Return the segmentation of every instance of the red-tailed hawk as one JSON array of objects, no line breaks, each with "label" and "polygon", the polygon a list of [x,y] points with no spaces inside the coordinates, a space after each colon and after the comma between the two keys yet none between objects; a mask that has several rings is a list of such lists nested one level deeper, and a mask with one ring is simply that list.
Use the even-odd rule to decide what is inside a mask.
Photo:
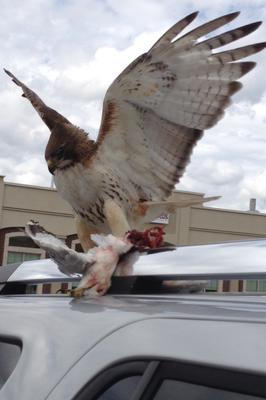
[{"label": "red-tailed hawk", "polygon": [[77,231],[84,249],[88,249],[92,245],[89,238],[91,233],[110,233],[122,237],[127,231],[141,226],[143,222],[148,222],[164,211],[173,211],[175,207],[185,205],[165,202],[182,175],[189,161],[193,148],[202,135],[204,130],[212,127],[222,118],[225,108],[229,106],[232,97],[242,86],[238,79],[255,67],[255,62],[238,61],[265,48],[265,43],[258,43],[235,49],[215,53],[214,50],[243,37],[251,33],[259,27],[260,21],[219,34],[210,38],[205,36],[234,19],[240,14],[236,12],[221,17],[200,26],[181,37],[177,37],[186,26],[193,21],[197,13],[192,14],[179,21],[160,38],[149,51],[136,59],[116,78],[107,91],[104,101],[101,125],[97,141],[90,140],[90,136],[47,105],[31,90],[11,73],[6,71],[16,84],[22,88],[24,97],[28,99],[51,131],[50,138],[46,148],[45,156],[49,170],[53,174],[56,186],[62,197],[70,203],[77,217]]}]

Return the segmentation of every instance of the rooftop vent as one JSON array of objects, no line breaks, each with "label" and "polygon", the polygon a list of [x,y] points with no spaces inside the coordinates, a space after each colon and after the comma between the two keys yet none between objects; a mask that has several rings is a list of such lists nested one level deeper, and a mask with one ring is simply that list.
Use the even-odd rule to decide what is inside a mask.
[{"label": "rooftop vent", "polygon": [[249,204],[249,211],[252,212],[259,212],[256,208],[256,198],[251,198]]}]

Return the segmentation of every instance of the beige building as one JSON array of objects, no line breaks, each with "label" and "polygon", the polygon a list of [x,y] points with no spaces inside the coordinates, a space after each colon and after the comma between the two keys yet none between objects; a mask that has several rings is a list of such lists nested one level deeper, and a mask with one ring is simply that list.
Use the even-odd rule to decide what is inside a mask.
[{"label": "beige building", "polygon": [[[4,181],[4,177],[0,175],[0,265],[27,260],[45,257],[45,252],[37,247],[30,239],[25,236],[24,229],[25,224],[31,219],[38,221],[49,231],[66,240],[69,246],[76,249],[80,248],[75,232],[74,218],[71,209],[67,203],[60,198],[55,189],[43,187],[9,183]],[[176,214],[170,216],[169,221],[165,226],[167,241],[179,245],[203,244],[252,238],[266,237],[266,214],[251,211],[247,212],[215,208],[215,202],[202,205],[178,209]],[[216,289],[231,290],[259,289],[263,291],[263,287],[258,287],[257,282],[250,282],[248,288],[244,282],[220,282]],[[176,191],[172,195],[172,199],[192,197],[202,199],[203,193]]]}]

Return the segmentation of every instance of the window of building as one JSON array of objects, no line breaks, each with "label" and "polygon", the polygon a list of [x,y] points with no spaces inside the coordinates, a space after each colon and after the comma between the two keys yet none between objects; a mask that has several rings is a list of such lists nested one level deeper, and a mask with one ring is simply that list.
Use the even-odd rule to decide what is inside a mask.
[{"label": "window of building", "polygon": [[32,285],[27,285],[26,288],[26,294],[32,294],[30,295],[36,294],[38,289],[38,285],[34,284],[30,284]]},{"label": "window of building", "polygon": [[71,245],[70,245],[72,249],[76,250],[75,251],[83,253],[84,252],[83,250],[80,242],[79,239],[75,239],[71,240]]},{"label": "window of building", "polygon": [[218,285],[219,281],[217,280],[212,280],[208,281],[206,288],[206,291],[218,291]]},{"label": "window of building", "polygon": [[31,253],[22,252],[8,251],[7,258],[7,264],[15,263],[33,260],[39,259],[41,258],[41,254]]},{"label": "window of building", "polygon": [[82,247],[80,243],[77,243],[75,246],[75,250],[78,252],[83,253],[84,252]]},{"label": "window of building", "polygon": [[45,258],[46,255],[44,250],[40,249],[31,239],[26,236],[24,232],[20,232],[16,230],[17,231],[6,233],[5,238],[4,250],[3,257],[3,265],[21,262],[39,259],[41,258]]},{"label": "window of building", "polygon": [[51,293],[51,289],[52,285],[48,283],[46,284],[42,284],[42,293],[45,294],[49,294]]},{"label": "window of building", "polygon": [[32,239],[24,235],[22,236],[16,236],[18,235],[9,237],[9,246],[23,247],[30,248],[39,248]]},{"label": "window of building", "polygon": [[246,292],[266,292],[266,280],[247,280],[246,283]]}]

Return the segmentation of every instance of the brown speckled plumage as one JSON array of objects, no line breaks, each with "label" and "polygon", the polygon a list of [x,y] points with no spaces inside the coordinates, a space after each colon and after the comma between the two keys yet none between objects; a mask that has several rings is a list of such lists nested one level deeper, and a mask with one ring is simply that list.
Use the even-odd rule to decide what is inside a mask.
[{"label": "brown speckled plumage", "polygon": [[112,131],[112,129],[115,125],[117,116],[118,116],[119,111],[115,102],[110,100],[108,102],[107,100],[105,107],[103,111],[101,126],[99,133],[98,140],[97,139],[98,146],[103,140],[105,135]]}]

